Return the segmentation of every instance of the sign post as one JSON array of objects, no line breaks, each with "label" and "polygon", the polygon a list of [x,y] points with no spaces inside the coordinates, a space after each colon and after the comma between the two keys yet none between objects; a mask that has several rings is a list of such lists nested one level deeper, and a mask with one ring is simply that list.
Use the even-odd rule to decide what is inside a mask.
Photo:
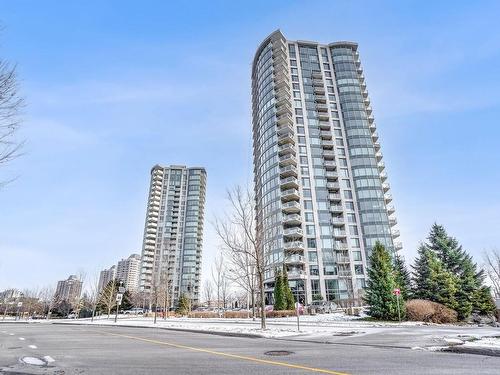
[{"label": "sign post", "polygon": [[300,324],[299,317],[300,315],[299,310],[300,304],[301,303],[297,302],[295,304],[297,320],[297,329],[299,333],[300,331]]},{"label": "sign post", "polygon": [[117,322],[117,318],[119,306],[120,306],[122,302],[123,294],[121,293],[117,293],[116,298],[116,302],[117,302],[116,306],[115,317],[114,322],[116,323]]},{"label": "sign post", "polygon": [[399,301],[400,295],[401,292],[399,288],[395,288],[393,291],[393,293],[396,297],[397,301],[398,317],[400,323],[401,321],[400,305]]}]

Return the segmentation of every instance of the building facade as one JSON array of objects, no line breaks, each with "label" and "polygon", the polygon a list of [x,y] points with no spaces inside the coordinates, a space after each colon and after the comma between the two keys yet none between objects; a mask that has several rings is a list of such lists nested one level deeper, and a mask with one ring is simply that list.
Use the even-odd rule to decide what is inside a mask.
[{"label": "building facade", "polygon": [[167,167],[157,165],[152,168],[142,252],[142,260],[140,280],[140,290],[149,293],[153,293],[159,289],[168,295],[169,306],[174,306],[182,293],[186,294],[193,303],[199,303],[199,297],[203,235],[205,195],[206,185],[206,172],[204,168],[180,166],[174,165]]},{"label": "building facade", "polygon": [[114,280],[116,277],[116,266],[113,266],[108,269],[105,269],[100,272],[100,275],[98,285],[98,291],[100,292],[108,285],[110,281]]},{"label": "building facade", "polygon": [[313,297],[358,304],[367,278],[367,259],[374,244],[379,241],[393,252],[401,249],[402,245],[397,240],[400,231],[395,230],[396,219],[380,145],[356,43],[338,42],[327,44],[305,41],[290,41],[278,30],[265,39],[257,50],[253,63],[252,76],[254,172],[257,224],[266,260],[266,295],[270,303],[275,269],[285,267],[292,290],[300,301],[310,303]]},{"label": "building facade", "polygon": [[126,259],[123,259],[119,261],[116,267],[116,276],[117,280],[122,281],[125,288],[129,291],[133,293],[139,291],[139,278],[141,263],[141,256],[138,254],[133,254]]},{"label": "building facade", "polygon": [[59,301],[65,301],[73,303],[79,299],[81,294],[83,282],[78,279],[75,275],[70,275],[68,279],[60,281],[58,281],[55,294],[55,299]]}]

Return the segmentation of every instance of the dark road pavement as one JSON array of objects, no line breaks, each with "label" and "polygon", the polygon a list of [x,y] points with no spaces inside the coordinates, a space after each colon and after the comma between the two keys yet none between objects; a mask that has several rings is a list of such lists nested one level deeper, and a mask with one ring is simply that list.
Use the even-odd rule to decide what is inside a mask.
[{"label": "dark road pavement", "polygon": [[[244,338],[146,328],[100,327],[47,324],[11,324],[0,324],[0,374],[146,374],[312,374],[316,373],[333,374],[500,374],[500,358],[477,355],[421,351],[407,348],[379,347],[361,343],[354,345],[340,343],[328,344],[257,338]],[[41,366],[23,364],[20,360],[25,357],[41,358],[47,365]],[[283,356],[266,356],[267,351],[289,351],[293,353]]]}]

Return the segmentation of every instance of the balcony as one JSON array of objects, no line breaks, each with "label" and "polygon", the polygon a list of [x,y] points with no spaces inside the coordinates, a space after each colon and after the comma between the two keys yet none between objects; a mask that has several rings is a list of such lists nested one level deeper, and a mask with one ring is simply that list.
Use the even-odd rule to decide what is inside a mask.
[{"label": "balcony", "polygon": [[368,118],[369,123],[373,123],[374,121],[374,116],[373,115],[369,115]]},{"label": "balcony", "polygon": [[379,145],[381,144],[377,141],[373,143],[375,148],[377,151],[380,150],[381,145]]},{"label": "balcony", "polygon": [[295,254],[291,255],[285,256],[284,261],[285,263],[290,264],[301,264],[305,263],[305,257],[301,255]]},{"label": "balcony", "polygon": [[305,271],[301,270],[290,270],[287,272],[288,278],[289,280],[296,279],[305,279],[307,276]]},{"label": "balcony", "polygon": [[285,178],[283,177],[288,177],[292,176],[297,177],[297,167],[293,165],[291,165],[284,167],[280,168],[280,177]]},{"label": "balcony", "polygon": [[377,151],[375,154],[375,156],[377,160],[377,161],[381,161],[381,160],[383,156],[381,151]]},{"label": "balcony", "polygon": [[328,112],[318,112],[317,115],[318,119],[321,120],[329,120],[329,117]]},{"label": "balcony", "polygon": [[313,86],[321,86],[322,88],[323,84],[324,84],[322,79],[315,79],[313,78],[312,82]]},{"label": "balcony", "polygon": [[281,166],[296,165],[297,163],[297,158],[292,154],[288,154],[279,157],[279,165]]},{"label": "balcony", "polygon": [[288,237],[299,238],[303,236],[303,234],[302,229],[297,227],[293,227],[291,228],[286,229],[283,231],[283,235],[284,237]]},{"label": "balcony", "polygon": [[323,153],[324,160],[325,159],[334,159],[335,157],[335,153],[332,151],[328,150],[324,150]]},{"label": "balcony", "polygon": [[319,121],[319,126],[321,130],[330,130],[331,128],[330,122],[328,121]]},{"label": "balcony", "polygon": [[283,103],[278,105],[276,105],[276,115],[279,116],[287,114],[292,115],[292,111],[290,103],[287,101],[283,101]]},{"label": "balcony", "polygon": [[392,195],[390,194],[384,194],[384,199],[386,203],[390,203],[392,200]]},{"label": "balcony", "polygon": [[402,243],[400,242],[395,242],[394,245],[395,250],[398,251],[402,249]]},{"label": "balcony", "polygon": [[292,98],[291,97],[291,93],[289,87],[283,87],[275,91],[275,98],[286,97]]},{"label": "balcony", "polygon": [[292,241],[288,242],[284,242],[284,244],[283,246],[285,251],[296,251],[294,252],[304,251],[304,245],[302,241]]},{"label": "balcony", "polygon": [[278,137],[278,144],[282,145],[285,144],[292,144],[295,142],[294,139],[294,134],[290,132],[289,133],[279,134]]},{"label": "balcony", "polygon": [[328,112],[328,106],[325,104],[319,104],[319,102],[316,106],[317,111],[322,112]]},{"label": "balcony", "polygon": [[278,115],[276,119],[278,125],[286,125],[288,124],[293,125],[293,119],[291,115],[287,114],[279,116]]},{"label": "balcony", "polygon": [[348,269],[344,269],[346,270],[338,270],[338,277],[351,277],[352,275],[351,271]]},{"label": "balcony", "polygon": [[381,171],[383,172],[380,172],[380,177],[382,181],[385,181],[387,178],[388,177],[386,172],[385,171]]},{"label": "balcony", "polygon": [[285,75],[286,76],[281,76],[279,77],[275,76],[274,81],[275,82],[274,86],[276,90],[278,90],[286,87],[287,89],[289,86],[289,81],[287,76]]},{"label": "balcony", "polygon": [[342,216],[333,216],[331,220],[332,224],[332,225],[337,226],[343,226],[345,224],[344,219]]},{"label": "balcony", "polygon": [[325,174],[326,179],[329,180],[337,180],[338,178],[339,177],[337,172],[331,171],[326,171]]},{"label": "balcony", "polygon": [[283,179],[282,178],[280,182],[281,188],[285,189],[293,188],[298,189],[299,185],[298,184],[298,179],[295,177],[291,176]]},{"label": "balcony", "polygon": [[294,130],[293,125],[289,123],[285,123],[287,124],[278,124],[277,127],[277,132],[279,136],[279,134],[288,133],[292,133],[293,135]]},{"label": "balcony", "polygon": [[326,140],[330,140],[332,139],[332,135],[331,131],[329,131],[321,130],[320,132],[320,136],[321,138]]},{"label": "balcony", "polygon": [[369,114],[373,113],[372,112],[372,107],[371,106],[367,106],[366,108],[366,112]]},{"label": "balcony", "polygon": [[372,140],[375,142],[377,141],[379,137],[378,132],[373,132],[371,136],[372,136]]},{"label": "balcony", "polygon": [[384,193],[388,191],[389,189],[390,191],[390,184],[386,182],[382,183],[382,188],[384,192]]},{"label": "balcony", "polygon": [[282,204],[282,211],[286,213],[296,213],[300,212],[300,207],[301,209],[300,203],[295,201],[289,201],[291,202],[283,203]]},{"label": "balcony", "polygon": [[395,209],[393,205],[388,205],[387,207],[387,211],[388,215],[390,215],[394,213],[395,211]]},{"label": "balcony", "polygon": [[[340,186],[338,182],[328,182],[327,181],[326,186],[328,190],[333,190],[335,191],[340,189]],[[332,200],[340,200],[341,198],[340,194],[329,194],[329,199]]]},{"label": "balcony", "polygon": [[313,71],[312,73],[312,77],[315,78],[323,78],[323,76],[321,72],[322,71]]},{"label": "balcony", "polygon": [[336,169],[336,165],[335,161],[331,160],[326,160],[325,159],[324,164],[326,170],[331,170]]},{"label": "balcony", "polygon": [[321,144],[324,149],[333,149],[334,143],[333,141],[329,140],[323,140],[322,139]]},{"label": "balcony", "polygon": [[385,162],[381,161],[377,163],[377,168],[378,166],[379,171],[381,171],[385,169]]},{"label": "balcony", "polygon": [[313,89],[313,90],[315,94],[319,94],[323,95],[325,94],[325,90],[323,86],[315,86]]},{"label": "balcony", "polygon": [[350,258],[347,256],[337,256],[336,263],[339,264],[349,264],[350,262]]},{"label": "balcony", "polygon": [[395,226],[397,223],[397,219],[395,218],[389,218],[389,225],[391,226]]},{"label": "balcony", "polygon": [[315,96],[315,101],[318,103],[326,103],[326,97],[325,95],[321,95],[319,94]]},{"label": "balcony", "polygon": [[398,230],[392,230],[391,233],[393,238],[401,237],[400,236],[400,231]]},{"label": "balcony", "polygon": [[369,128],[372,132],[376,131],[376,125],[375,123],[371,123],[370,125],[369,123]]},{"label": "balcony", "polygon": [[278,154],[281,155],[291,153],[295,154],[295,149],[293,145],[288,143],[286,144],[280,145],[278,148]]},{"label": "balcony", "polygon": [[287,225],[300,225],[301,223],[301,216],[298,214],[291,214],[283,217],[283,223]]},{"label": "balcony", "polygon": [[336,242],[335,245],[335,250],[340,251],[347,251],[349,249],[347,243],[341,242]]},{"label": "balcony", "polygon": [[347,236],[346,231],[334,231],[334,238],[345,238]]},{"label": "balcony", "polygon": [[342,205],[331,205],[330,208],[330,212],[335,213],[341,213],[345,210],[344,209]]},{"label": "balcony", "polygon": [[368,98],[368,92],[365,88],[365,90],[363,90],[362,94],[364,98]]},{"label": "balcony", "polygon": [[283,202],[294,200],[298,200],[301,198],[297,189],[287,189],[289,190],[282,191],[281,194],[281,198]]}]

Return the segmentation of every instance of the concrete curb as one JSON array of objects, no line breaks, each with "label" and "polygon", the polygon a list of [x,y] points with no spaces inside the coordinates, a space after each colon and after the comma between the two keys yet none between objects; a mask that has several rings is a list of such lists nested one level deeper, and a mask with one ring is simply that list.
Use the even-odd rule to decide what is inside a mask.
[{"label": "concrete curb", "polygon": [[482,355],[485,356],[500,357],[500,350],[491,348],[481,347],[473,347],[460,345],[456,345],[440,350],[443,352],[448,352],[466,354]]},{"label": "concrete curb", "polygon": [[64,325],[84,326],[91,327],[95,327],[116,328],[120,327],[131,328],[140,328],[157,329],[174,331],[196,333],[213,335],[220,336],[234,337],[251,338],[266,338],[264,335],[247,333],[240,333],[230,332],[214,331],[200,330],[184,328],[178,328],[154,326],[153,327],[149,326],[125,325],[120,324],[116,325],[104,324],[84,324],[73,322],[52,322],[49,324]]}]

